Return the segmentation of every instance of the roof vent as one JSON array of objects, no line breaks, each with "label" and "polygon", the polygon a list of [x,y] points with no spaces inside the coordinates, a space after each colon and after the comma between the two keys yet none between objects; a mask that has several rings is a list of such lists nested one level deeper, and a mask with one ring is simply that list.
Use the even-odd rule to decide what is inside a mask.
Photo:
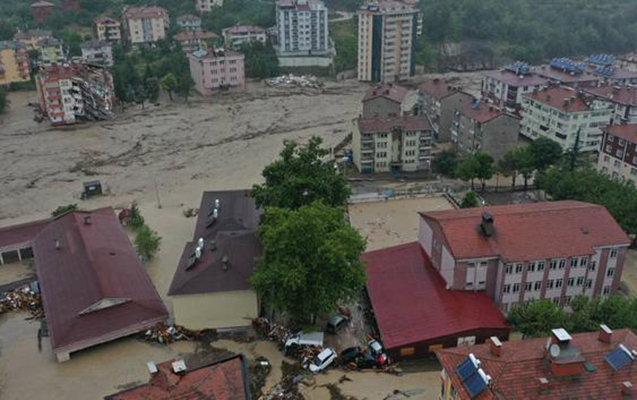
[{"label": "roof vent", "polygon": [[91,223],[91,216],[85,216],[84,219],[84,224],[86,225],[90,225]]},{"label": "roof vent", "polygon": [[61,245],[61,239],[58,237],[54,239],[55,250],[56,249],[60,249]]},{"label": "roof vent", "polygon": [[498,337],[496,336],[492,336],[489,341],[489,346],[491,354],[496,357],[500,357],[501,356],[502,348],[502,344]]},{"label": "roof vent", "polygon": [[486,236],[489,237],[493,235],[494,229],[494,219],[492,215],[485,211],[482,215],[482,221],[480,225],[482,233]]},{"label": "roof vent", "polygon": [[225,271],[227,271],[229,267],[229,257],[226,255],[225,254],[222,258],[222,269]]},{"label": "roof vent", "polygon": [[219,199],[215,199],[215,208],[218,209],[220,208],[220,203]]},{"label": "roof vent", "polygon": [[612,336],[612,332],[613,332],[607,325],[601,324],[600,327],[598,339],[601,342],[610,344],[611,342]]},{"label": "roof vent", "polygon": [[150,374],[152,375],[158,372],[158,370],[157,366],[154,361],[150,361],[148,362],[147,363],[147,368]]},{"label": "roof vent", "polygon": [[624,381],[621,385],[621,391],[622,395],[627,397],[631,397],[635,394],[635,389],[632,383],[628,381]]},{"label": "roof vent", "polygon": [[179,374],[186,371],[186,365],[184,360],[177,360],[172,363],[172,366],[174,373]]},{"label": "roof vent", "polygon": [[550,390],[549,386],[549,382],[547,378],[543,377],[542,377],[537,380],[539,380],[540,388],[540,393],[543,394],[548,394]]},{"label": "roof vent", "polygon": [[552,329],[552,334],[554,339],[554,343],[558,343],[561,345],[565,345],[569,343],[572,339],[572,338],[565,329],[562,328]]}]

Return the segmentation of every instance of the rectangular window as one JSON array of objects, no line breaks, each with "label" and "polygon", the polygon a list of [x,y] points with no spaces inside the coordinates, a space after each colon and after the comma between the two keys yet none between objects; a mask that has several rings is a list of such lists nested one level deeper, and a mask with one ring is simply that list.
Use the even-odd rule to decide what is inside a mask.
[{"label": "rectangular window", "polygon": [[580,260],[580,265],[581,267],[585,267],[587,265],[587,261],[588,261],[587,257],[582,257]]},{"label": "rectangular window", "polygon": [[576,283],[577,286],[582,286],[584,282],[584,277],[578,277]]},{"label": "rectangular window", "polygon": [[537,270],[540,271],[544,271],[545,267],[545,261],[539,261],[537,265]]},{"label": "rectangular window", "polygon": [[525,291],[531,291],[533,287],[533,283],[531,282],[526,282],[525,287]]},{"label": "rectangular window", "polygon": [[592,286],[592,279],[588,279],[586,282],[586,283],[585,287],[587,288],[591,288]]},{"label": "rectangular window", "polygon": [[556,260],[551,260],[550,263],[550,268],[551,270],[555,270],[557,269],[557,265],[558,261]]},{"label": "rectangular window", "polygon": [[553,289],[554,287],[554,280],[548,280],[547,283],[547,289]]},{"label": "rectangular window", "polygon": [[518,293],[520,290],[520,285],[519,283],[515,283],[514,285],[513,283],[513,293]]},{"label": "rectangular window", "polygon": [[578,259],[576,258],[571,258],[570,263],[570,267],[573,268],[577,267],[578,263]]},{"label": "rectangular window", "polygon": [[520,263],[518,264],[516,264],[516,273],[522,273],[524,265],[525,264]]},{"label": "rectangular window", "polygon": [[618,253],[618,249],[616,248],[612,248],[610,252],[610,258],[616,258]]},{"label": "rectangular window", "polygon": [[568,281],[568,287],[573,287],[575,284],[575,278],[569,278]]},{"label": "rectangular window", "polygon": [[607,271],[606,276],[608,277],[612,277],[614,275],[615,269],[616,268],[609,268]]},{"label": "rectangular window", "polygon": [[527,271],[530,272],[535,272],[536,264],[533,262],[532,262],[527,265]]},{"label": "rectangular window", "polygon": [[564,269],[566,264],[566,259],[561,259],[559,262],[559,269]]},{"label": "rectangular window", "polygon": [[558,297],[554,298],[553,299],[554,304],[558,305],[559,307],[559,302],[560,298]]},{"label": "rectangular window", "polygon": [[504,285],[503,289],[503,293],[507,294],[511,292],[511,285],[509,284],[505,285]]},{"label": "rectangular window", "polygon": [[609,286],[605,286],[603,289],[603,294],[606,295],[610,294],[611,290],[611,287]]},{"label": "rectangular window", "polygon": [[561,288],[563,285],[563,279],[558,279],[557,278],[555,287],[557,288]]},{"label": "rectangular window", "polygon": [[596,267],[596,262],[595,260],[591,260],[590,264],[589,265],[589,271],[595,271]]},{"label": "rectangular window", "polygon": [[565,299],[565,304],[568,305],[569,305],[571,300],[571,296],[566,296]]},{"label": "rectangular window", "polygon": [[536,283],[535,281],[534,290],[536,291],[540,291],[542,286],[542,281],[537,281]]}]

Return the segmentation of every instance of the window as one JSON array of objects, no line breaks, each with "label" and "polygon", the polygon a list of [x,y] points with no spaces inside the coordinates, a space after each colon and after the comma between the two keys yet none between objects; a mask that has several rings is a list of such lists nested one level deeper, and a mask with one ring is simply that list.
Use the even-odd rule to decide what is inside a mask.
[{"label": "window", "polygon": [[571,258],[570,263],[570,267],[573,268],[577,267],[578,263],[578,259],[576,258]]},{"label": "window", "polygon": [[617,256],[618,251],[617,248],[612,248],[610,252],[610,258],[616,258]]},{"label": "window", "polygon": [[555,304],[559,306],[559,303],[560,299],[561,298],[557,297],[552,299],[554,303]]},{"label": "window", "polygon": [[610,157],[606,155],[603,159],[605,163],[608,163],[610,161]]},{"label": "window", "polygon": [[561,288],[563,285],[563,279],[558,279],[557,278],[555,287],[557,288]]},{"label": "window", "polygon": [[612,135],[608,135],[607,140],[609,142],[613,142],[614,140],[614,136]]},{"label": "window", "polygon": [[610,294],[611,288],[610,286],[605,286],[603,289],[603,294],[606,295]]},{"label": "window", "polygon": [[559,269],[564,269],[566,264],[566,259],[561,259],[559,262]]},{"label": "window", "polygon": [[534,286],[534,290],[536,291],[540,291],[542,286],[542,281],[539,281],[535,282]]},{"label": "window", "polygon": [[520,290],[520,285],[519,283],[515,283],[514,285],[513,283],[513,293],[518,293]]},{"label": "window", "polygon": [[578,277],[576,283],[577,286],[582,286],[584,282],[584,277]]},{"label": "window", "polygon": [[557,268],[557,262],[559,261],[555,260],[551,260],[550,265],[550,269],[552,270],[556,270]]},{"label": "window", "polygon": [[608,277],[612,277],[614,275],[615,269],[616,268],[609,268],[607,271],[606,276]]},{"label": "window", "polygon": [[566,296],[565,299],[565,304],[568,305],[569,305],[571,300],[571,296]]},{"label": "window", "polygon": [[504,285],[503,289],[503,293],[507,294],[511,292],[511,285],[509,284],[505,285]]},{"label": "window", "polygon": [[512,274],[513,272],[513,264],[508,264],[507,266],[506,264],[505,273],[508,274]]},{"label": "window", "polygon": [[531,282],[526,282],[525,287],[525,291],[531,291],[533,288],[533,283]]},{"label": "window", "polygon": [[592,286],[592,279],[587,279],[589,280],[586,280],[585,288],[591,288]]},{"label": "window", "polygon": [[535,272],[536,264],[533,262],[532,262],[527,265],[527,271],[530,272]]},{"label": "window", "polygon": [[554,287],[554,280],[548,280],[547,283],[547,289],[553,289]]},{"label": "window", "polygon": [[516,273],[522,273],[524,264],[520,263],[518,264],[516,264]]},{"label": "window", "polygon": [[379,158],[386,158],[387,154],[386,152],[378,152],[377,154],[376,152],[376,157]]},{"label": "window", "polygon": [[545,261],[539,261],[537,264],[537,271],[544,271],[545,267]]},{"label": "window", "polygon": [[588,259],[586,257],[582,257],[580,260],[580,267],[585,267],[587,264]]},{"label": "window", "polygon": [[589,265],[589,271],[595,271],[596,267],[596,262],[595,260],[591,260],[590,264]]},{"label": "window", "polygon": [[573,287],[575,284],[575,278],[569,278],[567,283],[568,287]]}]

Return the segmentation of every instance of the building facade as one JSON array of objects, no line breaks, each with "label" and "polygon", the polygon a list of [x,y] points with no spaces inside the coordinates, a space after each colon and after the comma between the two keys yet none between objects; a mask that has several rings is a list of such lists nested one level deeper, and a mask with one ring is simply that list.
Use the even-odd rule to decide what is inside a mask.
[{"label": "building facade", "polygon": [[637,88],[634,86],[603,85],[603,86],[585,89],[585,92],[592,97],[592,108],[603,108],[607,107],[612,109],[612,113],[610,121],[610,125],[628,124],[633,124],[637,123]]},{"label": "building facade", "polygon": [[122,17],[127,38],[129,44],[134,45],[151,44],[165,38],[168,30],[170,21],[168,12],[164,8],[156,6],[146,6],[142,7],[126,7],[123,12]]},{"label": "building facade", "polygon": [[389,119],[401,117],[404,115],[404,101],[408,92],[405,88],[392,84],[388,84],[373,88],[367,91],[362,101],[363,105],[362,119],[372,118]]},{"label": "building facade", "polygon": [[331,54],[333,50],[329,37],[328,18],[328,10],[320,0],[279,0],[276,4],[276,24],[278,35],[278,42],[277,51],[280,56],[291,56],[322,55]]},{"label": "building facade", "polygon": [[43,67],[48,67],[54,65],[63,65],[66,61],[66,57],[63,50],[62,42],[60,40],[53,38],[48,39],[44,39],[37,42],[36,46],[39,48],[40,56],[39,64]]},{"label": "building facade", "polygon": [[178,26],[182,29],[186,31],[201,31],[201,18],[188,14],[178,17],[176,21]]},{"label": "building facade", "polygon": [[200,50],[188,55],[191,75],[195,84],[195,90],[202,95],[210,95],[217,90],[225,90],[233,88],[241,89],[245,88],[245,80],[244,55],[239,53],[226,50]]},{"label": "building facade", "polygon": [[505,312],[520,303],[535,299],[549,300],[562,307],[567,307],[574,296],[583,295],[590,297],[606,296],[618,291],[627,251],[630,241],[622,229],[603,206],[573,201],[559,201],[421,213],[419,241],[436,269],[440,272],[451,290],[466,290],[484,292]]},{"label": "building facade", "polygon": [[4,86],[8,86],[14,83],[27,82],[30,80],[30,65],[27,45],[18,41],[0,41],[0,87]]},{"label": "building facade", "polygon": [[557,87],[532,93],[524,97],[521,114],[522,118],[520,133],[532,140],[542,137],[546,137],[559,143],[565,151],[573,148],[579,134],[579,150],[585,152],[599,151],[602,137],[602,129],[610,124],[613,110],[606,105],[599,105],[599,109],[593,104],[581,93],[569,87]]},{"label": "building facade", "polygon": [[637,186],[637,124],[629,124],[625,125],[618,125],[605,128],[602,143],[601,150],[598,160],[598,170],[610,176],[615,179],[625,181]]},{"label": "building facade", "polygon": [[36,29],[23,32],[19,32],[14,35],[14,40],[24,43],[29,51],[35,50],[39,50],[37,43],[42,40],[47,39],[52,39],[53,37],[52,31],[46,30],[37,30]]},{"label": "building facade", "polygon": [[30,6],[31,11],[34,21],[38,24],[44,23],[55,11],[55,5],[52,3],[47,1],[41,0],[42,1],[37,1]]},{"label": "building facade", "polygon": [[514,63],[499,71],[489,71],[484,74],[481,91],[482,97],[492,102],[497,106],[501,107],[505,107],[510,111],[520,111],[524,95],[547,88],[549,83],[549,79],[535,74],[526,64],[520,63]]},{"label": "building facade", "polygon": [[208,12],[212,11],[214,7],[222,7],[223,5],[223,0],[196,0],[196,1],[195,5],[198,11],[203,12]]},{"label": "building facade", "polygon": [[218,37],[218,35],[212,32],[200,31],[183,31],[173,36],[173,40],[178,43],[179,43],[182,49],[186,53],[191,53],[198,50],[203,49],[213,48],[213,43],[210,41]]},{"label": "building facade", "polygon": [[266,31],[264,28],[258,26],[239,25],[227,28],[222,31],[225,47],[235,48],[238,47],[245,43],[256,42],[266,43],[267,38]]},{"label": "building facade", "polygon": [[501,110],[489,104],[482,103],[476,99],[470,102],[466,99],[462,99],[453,113],[452,134],[452,142],[460,152],[467,154],[482,152],[492,156],[497,163],[506,153],[518,147],[518,140],[520,125],[520,118],[515,115]]},{"label": "building facade", "polygon": [[371,3],[366,3],[358,12],[358,77],[359,81],[380,82],[393,82],[407,79],[415,74],[415,57],[416,41],[419,30],[419,13],[417,8],[398,1],[387,0]]},{"label": "building facade", "polygon": [[122,39],[121,24],[118,20],[112,18],[106,17],[102,17],[94,20],[95,30],[99,41],[104,41],[117,44],[121,43]]},{"label": "building facade", "polygon": [[82,53],[82,60],[86,63],[107,67],[111,67],[114,63],[111,44],[108,42],[96,40],[85,42],[80,45]]},{"label": "building facade", "polygon": [[434,79],[426,82],[418,87],[417,113],[428,120],[434,132],[437,142],[450,142],[451,136],[454,110],[463,102],[469,102],[474,99],[471,95],[461,91],[459,87],[439,79]]}]

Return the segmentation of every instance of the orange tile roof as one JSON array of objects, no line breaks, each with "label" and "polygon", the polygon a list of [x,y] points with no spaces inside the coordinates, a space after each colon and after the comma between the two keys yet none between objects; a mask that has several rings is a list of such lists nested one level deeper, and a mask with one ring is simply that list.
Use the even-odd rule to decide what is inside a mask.
[{"label": "orange tile roof", "polygon": [[556,87],[553,88],[528,94],[526,96],[539,102],[554,108],[556,108],[566,113],[586,111],[590,110],[589,106],[582,98],[576,90],[566,87]]},{"label": "orange tile roof", "polygon": [[399,103],[403,102],[408,92],[406,88],[399,86],[391,84],[387,84],[372,88],[367,91],[362,101],[366,102],[375,98],[384,97]]},{"label": "orange tile roof", "polygon": [[637,143],[637,124],[628,124],[624,125],[619,125],[607,127],[602,130],[610,134],[621,138],[626,140],[630,142]]},{"label": "orange tile roof", "polygon": [[419,86],[418,91],[431,94],[436,99],[440,100],[456,92],[460,91],[459,87],[453,84],[449,81],[442,80],[438,79],[434,79],[425,82]]},{"label": "orange tile roof", "polygon": [[599,87],[586,89],[587,92],[618,104],[633,106],[637,106],[637,88],[633,86],[612,86],[607,85]]}]

